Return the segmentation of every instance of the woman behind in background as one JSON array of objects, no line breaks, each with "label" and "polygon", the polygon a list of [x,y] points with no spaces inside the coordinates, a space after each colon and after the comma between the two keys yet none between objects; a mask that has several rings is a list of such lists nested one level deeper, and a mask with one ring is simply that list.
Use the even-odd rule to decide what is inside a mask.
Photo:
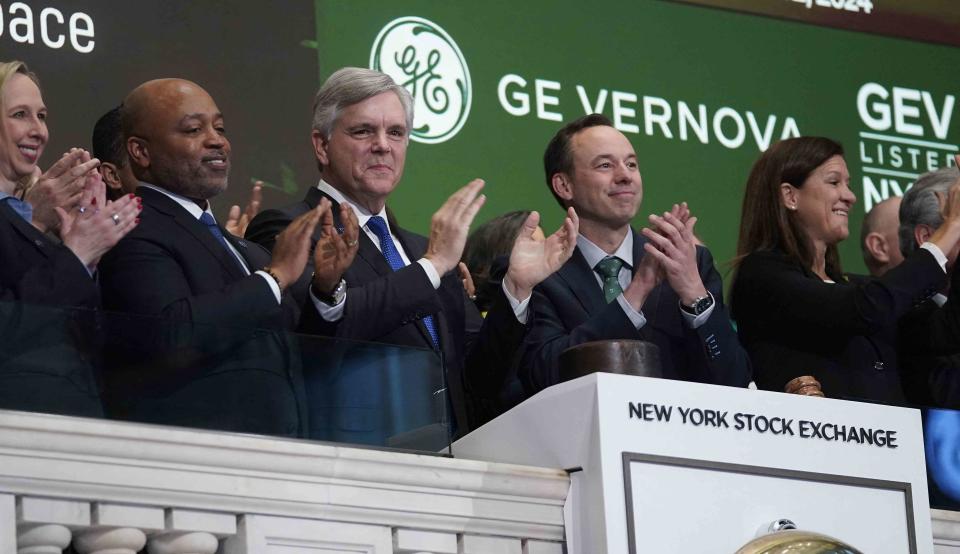
[{"label": "woman behind in background", "polygon": [[801,137],[775,143],[754,163],[744,194],[731,303],[741,340],[752,359],[756,384],[762,389],[783,391],[786,383],[798,376],[811,375],[819,379],[825,396],[901,404],[905,403],[896,357],[896,321],[916,304],[940,290],[945,283],[945,253],[951,252],[960,238],[960,188],[953,186],[943,208],[945,223],[917,252],[879,279],[844,276],[836,245],[849,236],[848,219],[856,198],[849,186],[850,180],[841,145],[827,138]]},{"label": "woman behind in background", "polygon": [[97,161],[82,150],[70,150],[44,174],[36,165],[48,141],[47,114],[36,76],[21,62],[0,63],[0,230],[0,408],[99,416],[102,412],[91,366],[80,357],[76,344],[82,340],[80,327],[67,321],[70,314],[31,305],[96,309],[99,305],[99,292],[93,277],[99,258],[136,225],[139,209],[137,198],[129,196],[116,202],[106,202],[104,186],[96,169]]}]

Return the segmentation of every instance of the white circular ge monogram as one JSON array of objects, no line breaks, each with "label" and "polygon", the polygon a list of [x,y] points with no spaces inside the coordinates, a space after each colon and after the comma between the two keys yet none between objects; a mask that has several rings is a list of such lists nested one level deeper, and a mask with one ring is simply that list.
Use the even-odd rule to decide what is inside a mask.
[{"label": "white circular ge monogram", "polygon": [[424,143],[441,143],[455,136],[463,126],[469,114],[472,97],[470,74],[462,53],[453,39],[438,25],[424,18],[409,16],[396,19],[385,25],[376,38],[370,56],[370,67],[387,74],[410,91],[415,100],[413,128],[410,135],[413,140]]}]

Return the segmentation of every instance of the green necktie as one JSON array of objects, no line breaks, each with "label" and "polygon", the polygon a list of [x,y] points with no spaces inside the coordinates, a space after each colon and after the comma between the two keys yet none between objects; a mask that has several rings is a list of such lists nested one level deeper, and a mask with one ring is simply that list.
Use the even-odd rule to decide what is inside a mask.
[{"label": "green necktie", "polygon": [[620,270],[623,265],[623,261],[616,257],[612,256],[608,256],[600,261],[596,266],[595,270],[599,273],[602,278],[603,291],[606,302],[610,303],[622,293],[622,288],[619,282],[619,274]]}]

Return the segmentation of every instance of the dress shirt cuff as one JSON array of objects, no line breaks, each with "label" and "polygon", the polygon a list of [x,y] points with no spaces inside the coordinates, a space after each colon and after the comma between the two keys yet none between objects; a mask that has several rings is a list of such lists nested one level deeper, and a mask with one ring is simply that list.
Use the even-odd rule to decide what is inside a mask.
[{"label": "dress shirt cuff", "polygon": [[947,259],[943,252],[938,246],[931,242],[925,242],[919,247],[930,252],[934,257],[940,266],[943,271],[946,272],[946,267]]},{"label": "dress shirt cuff", "polygon": [[340,320],[343,316],[346,300],[347,293],[346,292],[339,303],[332,305],[326,303],[316,297],[310,285],[307,290],[311,301],[320,315],[322,319],[328,322],[335,322]]},{"label": "dress shirt cuff", "polygon": [[529,316],[529,303],[532,295],[521,301],[518,300],[510,293],[505,285],[505,280],[501,283],[501,287],[513,311],[515,316],[520,323],[525,325],[527,323]]},{"label": "dress shirt cuff", "polygon": [[634,309],[625,298],[623,294],[621,293],[616,300],[633,325],[638,330],[646,324],[646,319],[642,312],[639,312]]},{"label": "dress shirt cuff", "polygon": [[281,291],[275,279],[263,270],[254,272],[261,276],[267,283],[274,295],[278,304],[282,303],[281,302]]},{"label": "dress shirt cuff", "polygon": [[417,261],[424,269],[434,289],[439,289],[441,282],[441,278],[436,269],[430,261],[425,258],[422,258]]},{"label": "dress shirt cuff", "polygon": [[696,329],[703,325],[709,318],[716,306],[716,301],[712,294],[708,290],[707,292],[714,301],[708,309],[696,316],[685,311],[685,310],[678,308],[687,326],[691,329]]}]

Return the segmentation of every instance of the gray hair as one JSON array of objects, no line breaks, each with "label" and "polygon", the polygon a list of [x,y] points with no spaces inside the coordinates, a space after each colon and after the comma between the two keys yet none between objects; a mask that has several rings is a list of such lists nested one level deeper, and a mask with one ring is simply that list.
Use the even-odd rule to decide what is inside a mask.
[{"label": "gray hair", "polygon": [[397,84],[390,76],[376,70],[352,67],[345,67],[333,73],[317,92],[314,100],[312,128],[320,133],[325,138],[329,139],[337,119],[343,109],[385,92],[392,91],[397,95],[405,111],[408,134],[412,129],[414,110],[414,99],[406,88]]},{"label": "gray hair", "polygon": [[955,167],[946,167],[922,175],[904,195],[900,206],[898,235],[900,250],[905,257],[918,248],[914,235],[914,230],[917,225],[925,224],[934,229],[938,228],[943,222],[940,203],[935,193],[947,194],[951,186],[960,176],[960,171]]}]

